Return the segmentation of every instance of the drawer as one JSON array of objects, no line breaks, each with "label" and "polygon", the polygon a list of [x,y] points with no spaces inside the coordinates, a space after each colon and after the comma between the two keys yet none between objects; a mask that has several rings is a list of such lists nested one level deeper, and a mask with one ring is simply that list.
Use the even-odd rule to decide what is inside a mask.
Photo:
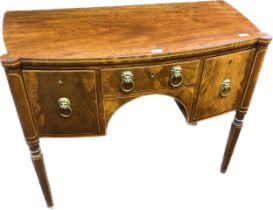
[{"label": "drawer", "polygon": [[[190,87],[181,88],[177,90],[171,91],[163,91],[159,90],[157,91],[153,91],[153,94],[156,94],[163,95],[171,97],[180,105],[177,106],[181,107],[181,110],[187,120],[189,119],[192,109],[194,94],[195,86],[188,86]],[[104,103],[104,113],[106,125],[108,125],[109,122],[113,114],[114,113],[121,107],[128,102],[136,99],[142,95],[143,94],[137,94],[126,97],[110,97],[104,98],[103,105]]]},{"label": "drawer", "polygon": [[196,108],[195,119],[200,119],[209,117],[229,111],[234,110],[240,102],[243,92],[245,85],[246,80],[249,74],[251,66],[255,51],[254,49],[244,51],[210,58],[205,60],[205,62],[199,91],[197,104]]},{"label": "drawer", "polygon": [[69,70],[65,71],[43,70],[24,70],[23,74],[30,103],[32,109],[39,133],[42,134],[82,134],[99,133],[99,125],[97,103],[97,99],[95,79],[95,71],[78,71]]},{"label": "drawer", "polygon": [[132,92],[144,91],[151,90],[169,88],[177,88],[181,86],[191,85],[196,83],[197,76],[200,60],[194,60],[192,61],[180,62],[163,65],[159,65],[139,67],[134,67],[111,69],[105,69],[101,70],[102,76],[103,91],[105,96],[109,96],[122,95]]}]

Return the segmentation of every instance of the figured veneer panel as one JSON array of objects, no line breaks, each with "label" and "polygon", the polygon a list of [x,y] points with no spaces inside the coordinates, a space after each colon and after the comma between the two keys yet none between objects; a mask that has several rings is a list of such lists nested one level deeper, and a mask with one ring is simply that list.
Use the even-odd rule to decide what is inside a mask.
[{"label": "figured veneer panel", "polygon": [[[95,79],[95,71],[50,71],[44,70],[40,71],[30,70],[25,70],[23,73],[29,98],[33,111],[38,130],[40,134],[94,134],[99,133],[99,125],[97,105],[97,99]],[[72,117],[64,118],[59,115],[58,98],[65,97],[71,101],[71,107],[73,111]]]},{"label": "figured veneer panel", "polygon": [[173,63],[162,65],[149,66],[139,67],[119,68],[115,69],[104,69],[100,72],[102,72],[102,81],[104,96],[120,96],[124,95],[120,88],[121,80],[121,76],[122,72],[126,71],[130,71],[133,73],[135,86],[132,92],[136,92],[143,91],[161,89],[172,89],[174,90],[178,88],[172,88],[169,84],[171,73],[171,69],[175,66],[180,66],[182,69],[183,82],[182,82],[181,86],[191,85],[196,83],[197,77],[200,61],[198,60],[194,60],[192,61],[187,61],[183,62]]},{"label": "figured veneer panel", "polygon": [[[176,53],[205,50],[231,45],[237,46],[240,43],[244,43],[259,39],[261,35],[259,30],[246,18],[237,11],[231,6],[223,1],[206,1],[204,2],[198,2],[133,6],[125,6],[101,8],[68,9],[54,10],[28,11],[11,11],[6,13],[3,26],[4,40],[9,53],[4,59],[7,60],[17,58],[56,59],[102,59],[107,60],[111,59],[139,57],[147,57],[165,55],[172,55]],[[247,34],[247,36],[240,36],[241,33]]]},{"label": "figured veneer panel", "polygon": [[[252,63],[255,52],[255,48],[250,50],[248,50],[236,53],[229,54],[206,59],[204,66],[200,88],[198,98],[196,110],[195,119],[199,119],[211,117],[216,115],[222,113],[229,111],[234,110],[239,103],[242,96],[247,76],[250,72],[250,68]],[[231,83],[231,91],[229,95],[225,97],[220,96],[220,91],[221,83],[226,79],[230,79]]]},{"label": "figured veneer panel", "polygon": [[135,99],[140,97],[143,96],[151,94],[157,94],[166,95],[171,97],[177,101],[181,106],[180,106],[183,110],[183,114],[184,114],[186,119],[188,120],[191,112],[191,109],[193,101],[194,90],[194,86],[188,86],[190,87],[185,87],[181,89],[177,90],[172,90],[166,91],[158,90],[147,92],[143,92],[131,94],[130,96],[118,97],[108,97],[104,99],[104,112],[106,125],[106,127],[109,122],[110,119],[115,112],[122,106],[128,102]]}]

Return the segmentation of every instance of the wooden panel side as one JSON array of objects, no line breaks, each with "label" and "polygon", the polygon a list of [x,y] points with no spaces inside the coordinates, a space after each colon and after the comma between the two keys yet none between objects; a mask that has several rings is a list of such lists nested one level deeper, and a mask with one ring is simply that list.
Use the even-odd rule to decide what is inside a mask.
[{"label": "wooden panel side", "polygon": [[252,96],[254,92],[258,78],[263,62],[265,55],[267,51],[267,48],[263,47],[259,47],[255,56],[253,65],[251,71],[249,75],[249,78],[247,82],[246,87],[241,103],[239,107],[242,109],[248,109],[248,107],[251,101]]},{"label": "wooden panel side", "polygon": [[37,141],[38,135],[38,134],[35,123],[33,117],[31,108],[29,103],[28,98],[23,79],[22,72],[20,67],[20,63],[19,62],[16,66],[12,66],[12,68],[10,68],[10,66],[5,64],[4,66],[6,69],[7,78],[9,83],[10,88],[20,121],[24,135],[26,139],[28,144],[33,144]]}]

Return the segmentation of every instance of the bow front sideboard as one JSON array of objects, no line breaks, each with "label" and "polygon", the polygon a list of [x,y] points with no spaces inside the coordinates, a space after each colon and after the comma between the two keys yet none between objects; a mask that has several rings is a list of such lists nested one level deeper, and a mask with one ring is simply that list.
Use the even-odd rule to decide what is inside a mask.
[{"label": "bow front sideboard", "polygon": [[231,6],[223,1],[206,1],[201,2],[90,8],[6,12],[4,17],[3,32],[7,53],[0,58],[5,70],[26,141],[30,149],[32,159],[47,205],[51,207],[53,203],[43,158],[39,143],[39,137],[97,136],[105,134],[108,122],[114,112],[126,103],[138,97],[150,94],[162,94],[172,97],[190,124],[231,111],[236,111],[235,117],[232,123],[222,164],[221,171],[226,171],[242,126],[244,117],[247,112],[264,57],[271,38],[268,34],[262,32],[246,18]]}]

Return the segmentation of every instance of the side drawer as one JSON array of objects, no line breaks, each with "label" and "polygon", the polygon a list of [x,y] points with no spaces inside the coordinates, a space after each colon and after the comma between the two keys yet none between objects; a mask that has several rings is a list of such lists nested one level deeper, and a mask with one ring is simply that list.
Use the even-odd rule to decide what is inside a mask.
[{"label": "side drawer", "polygon": [[65,70],[60,71],[56,70],[24,70],[23,74],[27,90],[30,103],[38,129],[40,134],[82,134],[99,133],[99,126],[96,89],[95,76],[95,72],[91,70],[86,71],[82,70]]},{"label": "side drawer", "polygon": [[[105,96],[118,96],[126,94],[126,93],[143,91],[161,89],[172,89],[177,88],[181,86],[191,85],[196,83],[197,76],[200,60],[194,60],[192,61],[188,61],[168,64],[160,65],[149,66],[139,67],[132,67],[112,69],[103,69],[101,72],[102,76],[103,92]],[[131,91],[126,92],[122,91],[122,86],[121,88],[122,80],[122,76],[124,72],[131,74],[134,85],[133,86]],[[174,68],[175,69],[181,70],[181,77],[176,78],[172,77]],[[172,78],[173,87],[170,83],[171,78]]]},{"label": "side drawer", "polygon": [[197,104],[196,108],[195,119],[200,119],[209,117],[229,111],[234,110],[240,101],[243,93],[244,86],[250,70],[253,58],[255,53],[255,49],[253,49],[244,51],[210,58],[205,60],[199,92]]}]

